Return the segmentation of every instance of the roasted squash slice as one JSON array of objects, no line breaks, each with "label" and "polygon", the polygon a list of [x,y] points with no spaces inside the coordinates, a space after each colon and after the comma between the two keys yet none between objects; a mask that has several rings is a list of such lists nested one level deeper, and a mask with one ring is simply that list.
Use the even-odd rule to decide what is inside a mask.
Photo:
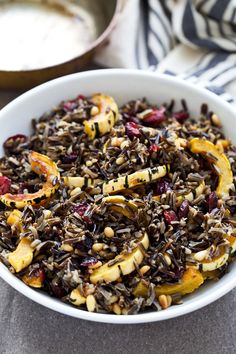
[{"label": "roasted squash slice", "polygon": [[205,250],[192,254],[192,258],[197,262],[196,268],[200,269],[204,272],[210,272],[216,270],[224,265],[228,260],[231,254],[235,252],[236,250],[236,237],[229,235],[224,235],[224,237],[227,243],[219,246],[217,248],[215,251],[215,256],[213,257],[209,257],[209,252],[210,254],[211,247]]},{"label": "roasted squash slice", "polygon": [[73,188],[79,187],[81,188],[85,188],[90,187],[94,185],[94,181],[90,178],[84,177],[63,177],[63,180],[66,186]]},{"label": "roasted squash slice", "polygon": [[79,306],[86,303],[86,298],[83,296],[78,288],[77,288],[73,290],[72,291],[70,295],[70,299],[71,303],[75,305],[75,306]]},{"label": "roasted squash slice", "polygon": [[178,196],[176,197],[177,205],[178,206],[180,205],[183,200],[187,200],[191,202],[196,198],[202,194],[204,190],[205,186],[205,182],[204,181],[199,184],[199,185],[195,190],[194,192],[191,192],[184,195]]},{"label": "roasted squash slice", "polygon": [[99,113],[92,118],[84,122],[84,130],[87,135],[92,139],[96,138],[110,132],[112,128],[118,119],[119,115],[118,111],[118,107],[116,103],[112,97],[101,94],[97,94],[92,97],[92,101],[94,105],[98,107]]},{"label": "roasted squash slice", "polygon": [[126,199],[124,196],[120,195],[116,195],[112,196],[105,197],[102,199],[102,203],[109,204],[109,209],[110,209],[125,216],[130,219],[133,219],[135,216],[135,212],[137,211],[138,207],[138,205],[134,202],[131,200]]},{"label": "roasted squash slice", "polygon": [[[100,267],[94,270],[90,277],[91,283],[95,284],[103,281],[107,283],[115,281],[122,275],[126,275],[129,274],[135,270],[135,262],[138,266],[143,261],[144,255],[138,245],[131,253],[127,253],[121,254],[114,258],[115,259],[106,263]],[[145,249],[148,249],[149,245],[149,239],[147,234],[145,233],[140,242]],[[112,265],[113,261],[115,263]]]},{"label": "roasted squash slice", "polygon": [[122,176],[112,180],[106,182],[102,184],[102,193],[105,194],[110,194],[127,189],[128,188],[132,188],[138,185],[139,185],[152,182],[164,176],[165,176],[167,171],[166,166],[160,166],[153,168],[149,168],[135,172],[129,175]]},{"label": "roasted squash slice", "polygon": [[16,209],[14,209],[9,215],[7,219],[7,223],[8,225],[13,226],[21,232],[23,232],[23,227],[21,219],[22,219],[22,212],[20,210]]},{"label": "roasted squash slice", "polygon": [[193,138],[189,143],[190,152],[202,154],[214,167],[215,165],[215,170],[219,178],[218,184],[216,192],[219,197],[229,196],[229,191],[233,183],[233,176],[230,164],[228,159],[225,154],[221,153],[218,149],[216,145],[215,145],[209,141],[204,140],[197,138]]},{"label": "roasted squash slice", "polygon": [[34,249],[31,246],[31,242],[28,238],[23,238],[18,245],[15,251],[9,254],[8,256],[8,260],[9,262],[15,270],[16,272],[20,272],[23,269],[30,265],[33,259],[33,253]]},{"label": "roasted squash slice", "polygon": [[43,276],[39,274],[40,275],[35,274],[31,275],[29,274],[25,274],[22,278],[23,282],[29,286],[35,288],[42,288],[43,286],[44,278]]},{"label": "roasted squash slice", "polygon": [[[203,193],[205,186],[205,181],[201,182],[197,188],[196,188],[194,193],[192,192],[186,193],[188,194],[181,195],[176,197],[176,205],[179,206],[183,200],[187,200],[191,202],[192,201]],[[161,199],[161,195],[156,195],[158,196],[153,196],[152,199],[156,201],[160,201]]]},{"label": "roasted squash slice", "polygon": [[56,165],[53,161],[46,156],[39,153],[33,151],[30,155],[31,168],[36,174],[45,176],[46,180],[42,187],[39,191],[34,193],[20,194],[15,195],[8,193],[0,196],[0,201],[6,205],[10,207],[14,207],[18,209],[24,208],[27,204],[36,205],[41,203],[49,198],[55,193],[59,186],[60,175]]},{"label": "roasted squash slice", "polygon": [[[158,286],[155,287],[155,292],[157,297],[163,294],[164,295],[172,295],[177,293],[181,295],[185,295],[186,294],[191,293],[198,288],[203,284],[204,280],[203,276],[198,270],[191,267],[186,270],[183,275],[179,282],[174,284],[165,284]],[[147,295],[148,290],[146,286],[141,282],[139,282],[133,293],[135,296],[139,296],[146,297]]]}]

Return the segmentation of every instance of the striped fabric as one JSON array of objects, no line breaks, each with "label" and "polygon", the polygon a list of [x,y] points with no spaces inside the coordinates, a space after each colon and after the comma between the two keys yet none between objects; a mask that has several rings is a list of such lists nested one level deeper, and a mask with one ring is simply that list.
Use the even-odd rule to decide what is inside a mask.
[{"label": "striped fabric", "polygon": [[159,71],[162,64],[179,45],[188,48],[190,53],[201,52],[197,62],[179,71],[179,68],[188,55],[188,51],[184,51],[185,57],[176,56],[176,63],[166,67],[164,73],[172,75],[176,75],[184,79],[205,87],[230,102],[234,99],[224,91],[228,84],[236,79],[236,0],[127,0],[127,5],[120,23],[103,55],[99,61],[104,65],[116,67],[131,67],[141,69],[151,69]]}]

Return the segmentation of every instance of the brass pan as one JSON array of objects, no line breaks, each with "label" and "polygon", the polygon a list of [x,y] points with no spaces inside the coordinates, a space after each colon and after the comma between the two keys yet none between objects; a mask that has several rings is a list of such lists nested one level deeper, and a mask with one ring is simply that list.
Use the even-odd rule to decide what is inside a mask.
[{"label": "brass pan", "polygon": [[108,37],[115,25],[122,6],[123,0],[0,0],[0,89],[27,89],[51,79],[81,70],[90,63],[97,50],[107,41]]}]

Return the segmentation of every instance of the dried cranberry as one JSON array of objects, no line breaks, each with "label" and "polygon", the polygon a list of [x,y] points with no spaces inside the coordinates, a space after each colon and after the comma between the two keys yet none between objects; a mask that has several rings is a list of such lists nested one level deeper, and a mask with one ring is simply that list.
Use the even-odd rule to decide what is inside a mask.
[{"label": "dried cranberry", "polygon": [[184,218],[187,217],[189,210],[189,204],[188,200],[184,200],[181,204],[179,208],[179,210],[178,215],[180,219],[184,217]]},{"label": "dried cranberry", "polygon": [[45,271],[41,268],[36,268],[38,269],[34,269],[30,272],[29,276],[31,277],[35,277],[40,278],[41,283],[45,283],[44,282],[46,278],[46,276]]},{"label": "dried cranberry", "polygon": [[162,107],[158,109],[153,109],[153,111],[146,116],[143,120],[144,123],[153,127],[155,127],[157,126],[164,121],[165,121],[166,117],[166,108],[164,107]]},{"label": "dried cranberry", "polygon": [[63,107],[64,111],[66,112],[70,112],[74,110],[78,105],[73,99],[72,101],[68,101],[64,102]]},{"label": "dried cranberry", "polygon": [[98,262],[97,258],[93,257],[88,257],[84,258],[80,265],[83,266],[87,267],[88,266],[94,265]]},{"label": "dried cranberry", "polygon": [[189,118],[189,113],[186,111],[178,111],[180,112],[175,112],[174,115],[175,119],[180,123],[182,123]]},{"label": "dried cranberry", "polygon": [[73,207],[73,211],[77,213],[81,216],[85,216],[84,215],[87,210],[89,205],[85,202],[78,204],[74,206]]},{"label": "dried cranberry", "polygon": [[61,159],[62,163],[67,164],[69,164],[75,162],[78,156],[78,154],[74,152],[70,153],[72,154],[67,154],[61,157]]},{"label": "dried cranberry", "polygon": [[149,148],[149,152],[151,153],[155,153],[159,151],[160,150],[160,146],[159,146],[156,144],[152,144]]},{"label": "dried cranberry", "polygon": [[51,283],[50,285],[53,293],[57,298],[61,298],[66,295],[66,290],[60,285]]},{"label": "dried cranberry", "polygon": [[34,192],[34,186],[31,185],[27,182],[22,182],[19,184],[19,188],[17,193],[20,194],[24,194],[24,190],[26,190],[27,189],[29,193]]},{"label": "dried cranberry", "polygon": [[3,146],[5,147],[3,148],[8,148],[12,146],[12,144],[17,145],[19,145],[25,143],[27,141],[27,137],[25,135],[21,134],[16,134],[16,135],[8,137],[8,139],[4,142]]},{"label": "dried cranberry", "polygon": [[135,137],[139,138],[141,137],[140,126],[137,124],[133,122],[127,122],[125,127],[126,129],[126,133],[130,139],[131,138]]},{"label": "dried cranberry", "polygon": [[163,214],[164,214],[164,218],[167,224],[171,224],[173,221],[177,221],[177,217],[176,213],[172,210],[165,210]]},{"label": "dried cranberry", "polygon": [[218,199],[216,192],[213,191],[209,196],[208,200],[209,212],[210,212],[217,207],[217,203]]},{"label": "dried cranberry", "polygon": [[80,95],[77,96],[77,100],[84,100],[87,98],[85,96],[80,94]]},{"label": "dried cranberry", "polygon": [[161,180],[157,182],[155,188],[155,194],[160,195],[165,194],[167,191],[172,189],[171,186],[171,185],[168,181],[162,180]]},{"label": "dried cranberry", "polygon": [[11,181],[8,177],[2,176],[0,176],[0,195],[3,195],[9,192],[10,190],[11,185]]},{"label": "dried cranberry", "polygon": [[89,206],[90,205],[85,202],[78,204],[74,206],[73,207],[73,211],[79,214],[84,221],[89,224],[93,224],[92,220],[91,219],[87,214],[86,216],[86,213],[89,207]]},{"label": "dried cranberry", "polygon": [[46,278],[46,275],[44,270],[43,269],[39,269],[37,273],[37,275],[40,279],[43,284]]}]

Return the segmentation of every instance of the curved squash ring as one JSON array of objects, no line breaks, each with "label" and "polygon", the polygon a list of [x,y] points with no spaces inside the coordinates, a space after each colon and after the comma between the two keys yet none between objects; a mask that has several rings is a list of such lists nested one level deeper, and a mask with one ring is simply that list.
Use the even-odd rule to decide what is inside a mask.
[{"label": "curved squash ring", "polygon": [[94,139],[107,133],[110,131],[118,119],[119,115],[118,111],[118,107],[116,103],[112,97],[101,94],[97,94],[92,97],[92,102],[99,108],[99,113],[92,118],[84,122],[84,129],[85,133],[90,137],[88,138]]},{"label": "curved squash ring", "polygon": [[[113,265],[109,263],[114,261],[113,260],[106,263],[97,269],[92,273],[90,277],[90,281],[94,284],[99,283],[97,282],[103,281],[107,283],[112,282],[118,279],[121,275],[125,275],[129,274],[135,270],[135,261],[139,265],[142,263],[144,256],[142,252],[138,246],[130,253],[121,254],[114,258],[115,263]],[[149,239],[147,233],[145,233],[140,242],[145,249],[148,249],[149,245]]]},{"label": "curved squash ring", "polygon": [[[198,270],[191,267],[189,267],[184,273],[182,277],[178,283],[172,284],[165,284],[158,286],[155,287],[155,292],[157,297],[161,295],[173,295],[177,293],[181,295],[185,295],[186,294],[191,293],[203,284],[204,280],[203,276]],[[148,292],[148,288],[141,282],[139,282],[133,292],[134,296],[139,296],[146,297]]]},{"label": "curved squash ring", "polygon": [[24,208],[27,204],[36,205],[40,204],[43,201],[47,199],[53,195],[59,187],[60,174],[55,163],[50,159],[46,156],[39,153],[33,151],[30,155],[31,167],[34,172],[39,175],[43,175],[46,177],[46,181],[43,186],[40,190],[34,193],[21,194],[15,195],[8,193],[0,196],[0,201],[6,205],[15,208],[20,209]]},{"label": "curved squash ring", "polygon": [[219,179],[218,185],[216,191],[217,195],[220,197],[229,196],[229,191],[233,183],[233,176],[229,160],[223,153],[220,153],[216,145],[215,145],[209,141],[204,140],[197,138],[195,138],[190,141],[189,146],[191,152],[201,154],[206,157],[208,161],[212,163],[216,167],[215,169]]},{"label": "curved squash ring", "polygon": [[109,208],[114,211],[123,215],[132,220],[135,216],[135,212],[137,211],[138,207],[138,205],[134,202],[131,200],[126,199],[123,195],[114,195],[112,196],[105,197],[102,199],[102,203],[107,204],[109,204]]}]

